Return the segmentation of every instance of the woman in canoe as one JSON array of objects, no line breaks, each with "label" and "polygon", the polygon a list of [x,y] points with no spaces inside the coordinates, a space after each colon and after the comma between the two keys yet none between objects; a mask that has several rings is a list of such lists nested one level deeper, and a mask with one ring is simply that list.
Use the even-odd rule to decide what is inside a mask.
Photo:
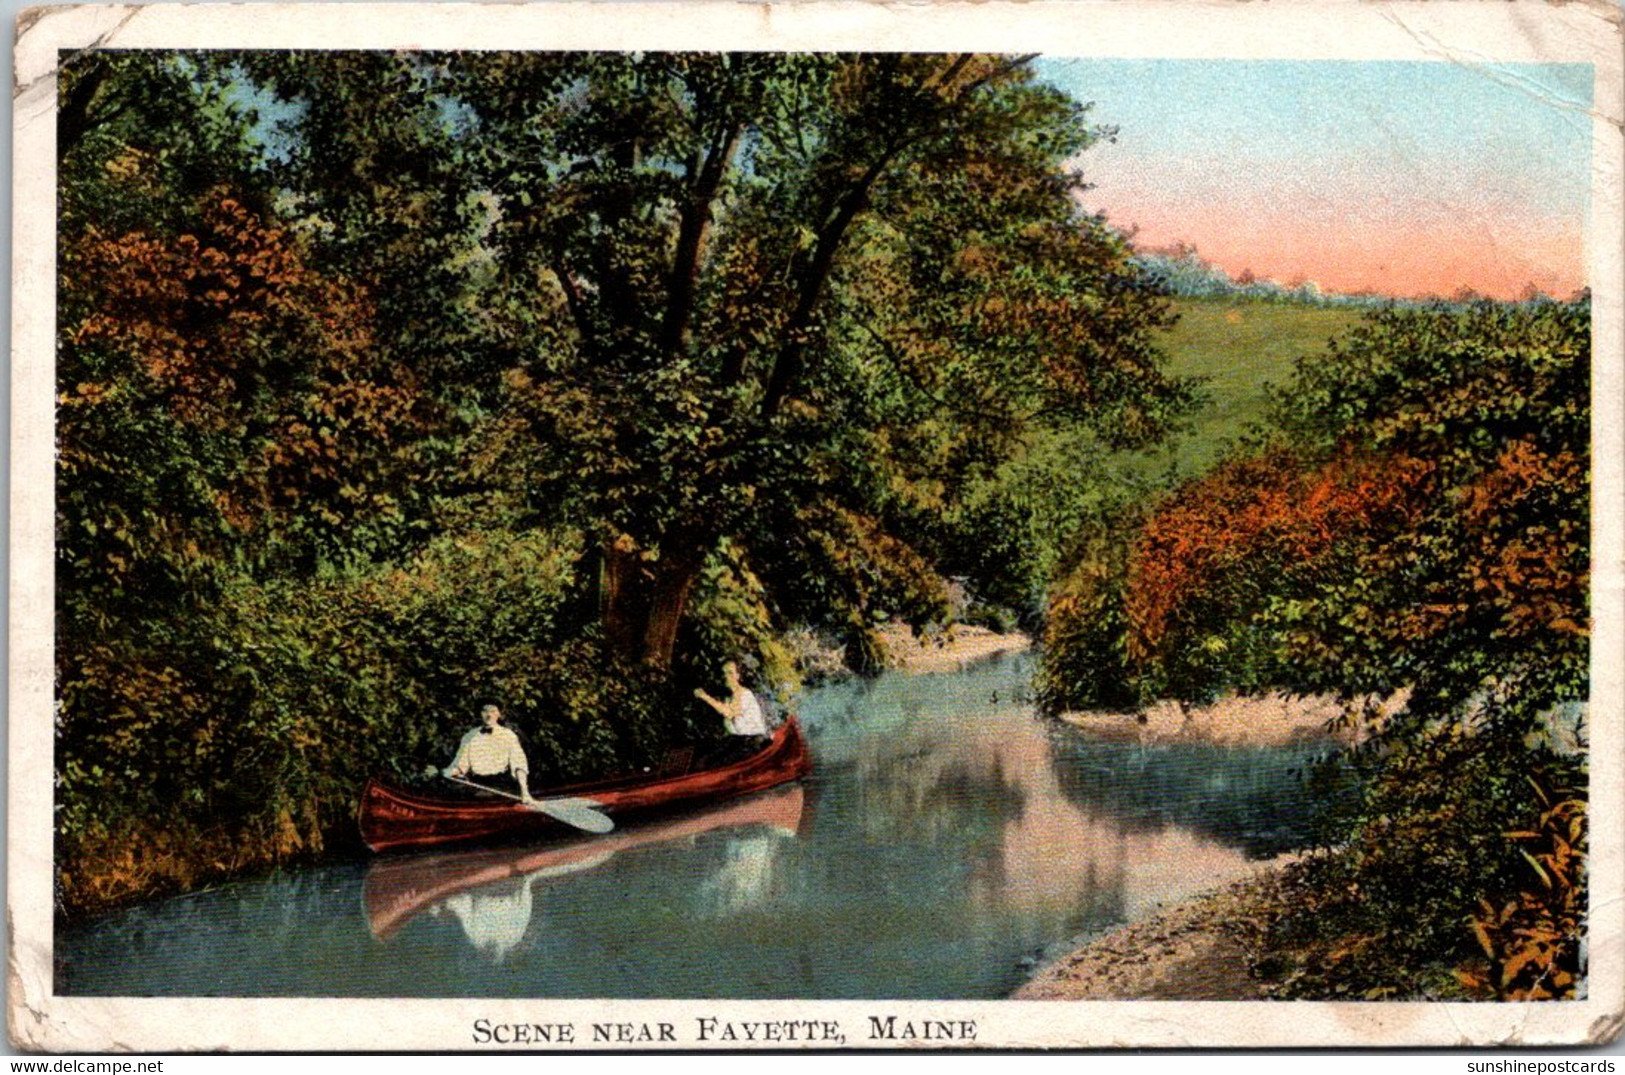
[{"label": "woman in canoe", "polygon": [[755,694],[742,683],[737,662],[731,660],[725,663],[723,670],[728,696],[726,700],[715,699],[701,688],[694,689],[695,697],[706,703],[723,717],[725,727],[730,739],[717,757],[709,760],[714,763],[745,757],[763,748],[769,740],[770,733],[763,708]]}]

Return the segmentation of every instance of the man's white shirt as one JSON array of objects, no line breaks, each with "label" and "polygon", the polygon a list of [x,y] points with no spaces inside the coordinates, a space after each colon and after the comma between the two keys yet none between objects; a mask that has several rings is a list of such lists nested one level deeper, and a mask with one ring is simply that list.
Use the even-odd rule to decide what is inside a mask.
[{"label": "man's white shirt", "polygon": [[469,772],[479,776],[493,776],[508,772],[528,772],[528,764],[518,736],[510,729],[499,725],[491,729],[482,728],[471,731],[463,737],[457,755],[451,766],[452,773]]}]

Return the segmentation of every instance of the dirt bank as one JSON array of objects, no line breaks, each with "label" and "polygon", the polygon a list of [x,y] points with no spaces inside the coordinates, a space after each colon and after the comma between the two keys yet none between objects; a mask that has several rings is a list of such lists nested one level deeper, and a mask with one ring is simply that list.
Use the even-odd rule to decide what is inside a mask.
[{"label": "dirt bank", "polygon": [[1249,970],[1264,952],[1262,914],[1271,896],[1283,860],[1260,864],[1254,875],[1186,903],[1175,905],[1152,919],[1123,927],[1050,964],[1012,997],[1021,1000],[1269,1000],[1268,984],[1254,978]]},{"label": "dirt bank", "polygon": [[[1145,743],[1168,742],[1198,742],[1224,746],[1251,746],[1268,747],[1317,742],[1355,745],[1373,725],[1363,721],[1356,725],[1339,719],[1345,710],[1343,704],[1330,697],[1268,694],[1253,696],[1231,696],[1206,706],[1189,706],[1173,701],[1162,701],[1136,714],[1081,712],[1063,714],[1061,718],[1089,734],[1104,738],[1137,740]],[[1403,691],[1386,701],[1373,701],[1378,722],[1403,705],[1407,696]]]},{"label": "dirt bank", "polygon": [[932,635],[917,636],[908,625],[892,624],[879,631],[886,652],[888,665],[913,673],[954,672],[961,670],[967,663],[1002,652],[1024,650],[1032,644],[1030,638],[1019,632],[1000,634],[985,628],[961,624]]}]

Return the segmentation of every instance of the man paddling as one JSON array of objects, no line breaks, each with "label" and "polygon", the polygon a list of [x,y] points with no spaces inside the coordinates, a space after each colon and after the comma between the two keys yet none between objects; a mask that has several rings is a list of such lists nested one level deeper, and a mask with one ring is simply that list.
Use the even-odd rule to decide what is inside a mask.
[{"label": "man paddling", "polygon": [[520,740],[516,733],[502,724],[502,713],[495,704],[487,704],[482,709],[482,726],[467,733],[461,741],[456,757],[443,774],[449,778],[461,780],[472,776],[476,781],[496,784],[491,779],[510,772],[517,782],[521,798],[526,802],[533,802],[528,786],[528,763]]}]

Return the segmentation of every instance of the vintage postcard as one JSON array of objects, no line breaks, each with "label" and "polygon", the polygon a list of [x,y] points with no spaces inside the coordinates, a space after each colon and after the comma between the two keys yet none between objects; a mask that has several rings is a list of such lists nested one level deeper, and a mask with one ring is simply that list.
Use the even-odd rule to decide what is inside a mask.
[{"label": "vintage postcard", "polygon": [[15,1047],[41,1051],[1007,1049],[1604,1043],[1621,1030],[1622,625],[1621,14],[1613,3],[696,3],[151,5],[32,8],[16,24],[7,1022]]}]

